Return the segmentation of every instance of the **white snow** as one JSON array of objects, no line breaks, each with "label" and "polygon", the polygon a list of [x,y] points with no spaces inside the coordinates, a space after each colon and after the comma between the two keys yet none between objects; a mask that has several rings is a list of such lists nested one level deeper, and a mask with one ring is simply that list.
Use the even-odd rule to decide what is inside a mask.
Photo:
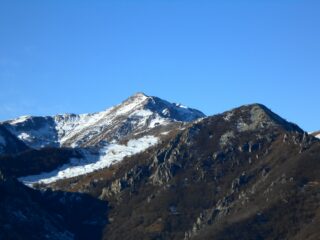
[{"label": "white snow", "polygon": [[[110,120],[109,122],[107,117],[106,119],[105,116],[114,108],[110,108],[104,111],[92,114],[85,114],[75,115],[67,114],[55,116],[54,118],[56,125],[56,129],[58,133],[58,136],[60,144],[61,145],[67,141],[80,133],[84,130],[89,128],[92,126],[98,125],[101,120],[105,118],[105,120],[104,124],[110,124]],[[75,144],[74,142],[74,147],[77,146],[76,142]]]},{"label": "white snow", "polygon": [[196,113],[198,116],[198,118],[201,117],[205,117],[200,115],[202,114],[198,113],[194,112],[196,111],[186,106],[179,104],[175,104],[175,106],[176,106],[179,113],[179,114],[184,116],[184,121],[190,121],[195,120],[194,117]]},{"label": "white snow", "polygon": [[4,137],[2,136],[0,136],[0,145],[5,146],[6,146],[6,141]]},{"label": "white snow", "polygon": [[317,138],[320,139],[320,133],[316,132],[308,132],[308,134],[313,135]]},{"label": "white snow", "polygon": [[169,131],[165,131],[167,132],[162,132],[161,135],[167,135],[171,132]]},{"label": "white snow", "polygon": [[160,117],[157,113],[155,117],[155,118],[151,120],[150,125],[149,123],[149,128],[153,128],[160,125],[162,126],[167,125],[170,121],[167,120],[167,119]]},{"label": "white snow", "polygon": [[139,117],[138,126],[145,124],[147,118],[152,115],[152,111],[141,109],[143,103],[149,98],[142,94],[136,94],[134,98],[130,99],[123,103],[114,107],[112,107],[104,111],[93,114],[87,114],[75,115],[74,119],[71,119],[65,115],[60,115],[55,118],[56,124],[56,128],[58,131],[58,136],[60,139],[60,144],[62,145],[66,142],[71,139],[75,139],[72,145],[73,148],[79,145],[77,142],[85,138],[88,140],[99,134],[102,130],[107,128],[111,126],[119,117],[128,115],[131,117]]},{"label": "white snow", "polygon": [[28,118],[29,118],[31,117],[27,115],[25,116],[21,116],[11,121],[11,124],[15,125],[19,123],[25,122]]},{"label": "white snow", "polygon": [[48,123],[36,129],[24,130],[19,129],[17,126],[30,118],[30,116],[23,116],[10,121],[11,128],[9,130],[31,147],[40,148],[44,141],[46,147],[48,145],[61,146],[68,142],[72,147],[76,147],[85,140],[85,142],[96,136],[104,129],[110,127],[117,119],[117,118],[130,113],[140,117],[139,124],[145,124],[147,118],[152,115],[151,110],[142,110],[143,103],[148,97],[142,94],[136,94],[134,97],[128,100],[123,103],[100,112],[91,114],[67,114],[57,115],[53,117],[53,125]]},{"label": "white snow", "polygon": [[117,115],[124,115],[131,111],[135,108],[140,105],[143,105],[141,104],[149,98],[143,94],[136,94],[133,101],[128,100],[127,104],[123,105],[121,105],[121,108],[117,109],[116,114]]},{"label": "white snow", "polygon": [[152,146],[156,145],[158,142],[158,138],[151,136],[145,136],[138,139],[133,139],[128,141],[127,145],[123,145],[112,143],[100,149],[99,153],[95,154],[91,152],[83,150],[83,158],[81,159],[74,158],[70,160],[70,163],[64,165],[55,171],[44,173],[37,175],[28,176],[19,178],[20,181],[29,186],[31,186],[35,183],[44,183],[46,184],[54,182],[58,180],[69,178],[93,172],[97,170],[105,168],[124,159],[125,157],[133,155],[143,151]]},{"label": "white snow", "polygon": [[170,109],[166,108],[161,112],[166,116],[169,114],[169,110]]},{"label": "white snow", "polygon": [[[29,146],[37,149],[48,146],[59,147],[63,146],[77,148],[75,147],[86,146],[96,144],[105,139],[112,141],[113,136],[116,140],[123,138],[132,133],[134,134],[154,128],[160,125],[166,125],[171,122],[178,121],[169,115],[172,108],[180,116],[179,120],[186,121],[194,120],[196,116],[200,116],[198,112],[180,104],[173,104],[163,100],[158,106],[157,101],[154,97],[149,97],[141,93],[137,93],[120,104],[110,108],[104,111],[91,114],[63,114],[50,117],[45,117],[36,121],[31,121],[27,124],[24,124],[24,121],[28,120],[31,116],[24,116],[14,120],[8,121],[10,125],[9,130],[23,141]],[[128,131],[118,131],[128,126]],[[160,112],[157,113],[157,107]]]},{"label": "white snow", "polygon": [[149,118],[154,114],[149,110],[142,109],[140,110],[134,111],[133,113],[129,115],[131,117],[138,118],[137,122],[136,123],[137,127],[142,127],[146,125],[147,123],[148,118]]},{"label": "white snow", "polygon": [[19,134],[18,137],[20,140],[27,140],[27,141],[31,139],[31,137],[28,133],[24,132],[23,132]]},{"label": "white snow", "polygon": [[193,122],[195,123],[199,123],[203,121],[203,120],[207,118],[204,117],[202,118],[198,118],[198,119]]},{"label": "white snow", "polygon": [[132,113],[130,116],[135,116],[142,117],[146,118],[152,115],[153,114],[150,110],[140,109],[142,110],[138,110]]},{"label": "white snow", "polygon": [[188,107],[179,103],[175,103],[176,106],[180,108],[189,109]]}]

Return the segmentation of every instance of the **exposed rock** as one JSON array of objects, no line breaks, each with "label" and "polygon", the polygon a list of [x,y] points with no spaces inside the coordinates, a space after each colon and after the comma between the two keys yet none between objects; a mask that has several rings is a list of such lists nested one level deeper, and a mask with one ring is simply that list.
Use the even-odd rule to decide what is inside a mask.
[{"label": "exposed rock", "polygon": [[231,139],[235,138],[234,132],[233,131],[229,131],[225,133],[221,136],[220,141],[220,146],[223,147],[227,145],[232,144],[230,141]]}]

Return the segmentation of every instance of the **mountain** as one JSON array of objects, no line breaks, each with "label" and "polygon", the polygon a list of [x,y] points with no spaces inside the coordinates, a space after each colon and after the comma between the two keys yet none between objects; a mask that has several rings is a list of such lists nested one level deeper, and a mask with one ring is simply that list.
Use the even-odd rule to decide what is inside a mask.
[{"label": "mountain", "polygon": [[[26,141],[29,147],[37,148],[0,157],[0,170],[4,179],[0,189],[0,217],[0,237],[7,239],[18,239],[29,233],[32,239],[37,239],[32,232],[36,231],[42,236],[48,235],[52,239],[169,239],[177,240],[184,239],[231,239],[318,239],[320,218],[320,196],[319,191],[320,177],[320,141],[294,124],[287,121],[260,104],[245,105],[217,115],[205,117],[201,112],[141,94],[137,94],[103,114],[99,121],[86,121],[73,126],[66,138],[58,137],[57,143],[41,149],[41,138],[29,124],[28,132],[34,141]],[[22,132],[16,126],[15,120],[3,122],[4,127],[19,136]],[[42,216],[49,228],[39,225]],[[20,183],[23,182],[35,189],[30,189]],[[32,220],[22,222],[18,217]],[[163,115],[166,107],[170,113]]]},{"label": "mountain", "polygon": [[179,104],[170,103],[157,97],[151,97],[141,93],[137,93],[118,105],[101,112],[90,114],[66,114],[49,117],[39,117],[25,116],[2,123],[10,132],[16,136],[31,148],[39,149],[45,147],[81,147],[94,146],[103,141],[120,141],[126,138],[129,138],[136,134],[149,131],[159,126],[164,127],[170,123],[175,122],[189,122],[205,116],[202,112],[184,106]]},{"label": "mountain", "polygon": [[318,218],[316,213],[319,209],[317,190],[319,167],[319,141],[305,133],[297,126],[284,120],[262,105],[255,104],[241,107],[225,113],[194,122],[183,130],[178,130],[169,138],[146,152],[131,157],[110,168],[105,169],[80,177],[62,180],[51,184],[52,189],[67,191],[83,192],[109,202],[111,209],[109,216],[110,223],[106,226],[104,234],[106,239],[275,239],[307,239],[308,234],[318,232],[305,226],[311,223],[311,228],[315,228]]},{"label": "mountain", "polygon": [[[142,93],[137,93],[118,105],[100,113],[78,115],[72,114],[59,115],[52,117],[21,117],[17,119],[3,122],[2,125],[9,131],[31,148],[38,150],[45,148],[73,148],[78,149],[67,154],[60,154],[56,161],[51,160],[57,151],[52,149],[44,151],[32,151],[26,154],[22,154],[14,159],[7,157],[1,164],[6,167],[14,165],[17,161],[24,166],[22,171],[15,169],[14,175],[27,184],[31,185],[35,183],[49,183],[63,178],[67,178],[85,174],[110,166],[126,157],[145,150],[151,146],[156,144],[173,129],[182,127],[189,122],[205,116],[202,112],[177,104],[171,103],[156,97],[150,97]],[[35,173],[39,166],[46,172],[34,175],[28,176]],[[46,161],[36,160],[46,158]]]}]

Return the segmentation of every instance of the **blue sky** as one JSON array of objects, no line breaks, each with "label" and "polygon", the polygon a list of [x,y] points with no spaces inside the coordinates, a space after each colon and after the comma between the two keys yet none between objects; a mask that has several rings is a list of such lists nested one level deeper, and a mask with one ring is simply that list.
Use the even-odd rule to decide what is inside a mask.
[{"label": "blue sky", "polygon": [[146,1],[139,0],[91,1],[71,0],[66,1],[32,0],[1,0],[0,5],[0,120],[16,117],[20,115],[49,115],[66,112],[81,113],[99,111],[118,103],[134,93],[140,91],[199,109],[209,115],[221,112],[243,104],[258,102],[264,104],[280,115],[309,131],[320,129],[319,97],[320,93],[320,1],[274,0],[224,0],[218,1],[158,0]]}]

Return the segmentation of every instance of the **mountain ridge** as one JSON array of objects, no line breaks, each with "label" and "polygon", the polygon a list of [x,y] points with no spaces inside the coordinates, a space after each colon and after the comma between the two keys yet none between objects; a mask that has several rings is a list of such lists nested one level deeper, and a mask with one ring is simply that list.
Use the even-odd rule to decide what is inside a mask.
[{"label": "mountain ridge", "polygon": [[[176,104],[170,103],[157,97],[150,97],[141,93],[137,93],[119,104],[104,111],[90,114],[67,114],[43,117],[36,117],[26,116],[12,120],[3,121],[1,125],[5,126],[9,131],[23,141],[30,147],[38,149],[44,147],[56,147],[63,146],[70,147],[94,145],[105,139],[109,141],[116,140],[120,140],[125,136],[134,132],[145,130],[148,128],[153,128],[159,125],[174,121],[181,122],[187,122],[205,116],[202,112]],[[113,130],[111,124],[116,124]]]},{"label": "mountain ridge", "polygon": [[[305,208],[314,213],[318,208],[315,185],[319,180],[317,176],[319,165],[317,158],[320,147],[319,141],[307,134],[297,126],[281,119],[253,104],[190,123],[182,130],[174,133],[160,144],[142,153],[130,157],[116,165],[84,176],[61,180],[49,185],[54,189],[85,192],[100,199],[108,201],[112,209],[109,216],[111,223],[107,225],[104,233],[105,239],[213,239],[274,239],[279,235],[286,239],[292,239],[297,236],[304,236],[308,231],[303,226],[304,222],[318,221],[317,217],[302,215],[298,221],[286,225],[286,212],[280,209],[288,209],[300,216]],[[304,203],[308,197],[313,204],[308,205]],[[246,222],[254,227],[250,230],[246,228]],[[272,225],[275,221],[279,223],[279,228]],[[297,203],[289,199],[300,199]],[[233,229],[234,234],[230,233],[229,229]]]},{"label": "mountain ridge", "polygon": [[[38,227],[40,234],[48,234],[57,240],[64,232],[69,239],[123,239],[182,240],[212,239],[225,240],[252,239],[298,239],[316,240],[320,233],[317,227],[320,222],[320,197],[318,189],[320,182],[320,141],[304,131],[298,126],[285,120],[262,104],[249,104],[212,116],[196,118],[189,122],[175,121],[160,122],[157,118],[165,119],[161,113],[169,104],[154,97],[142,106],[132,108],[135,98],[130,98],[108,112],[119,111],[126,114],[113,118],[118,129],[110,133],[118,138],[107,137],[106,129],[100,129],[96,138],[74,147],[67,145],[50,148],[30,149],[25,152],[0,157],[0,176],[14,180],[14,189],[8,182],[0,183],[0,188],[6,201],[0,201],[0,216],[10,216],[9,208],[15,213],[21,211],[37,227],[21,228],[19,217],[13,217],[8,220],[0,217],[0,228],[9,224],[19,233],[30,234]],[[50,226],[59,226],[49,231],[38,224],[41,213]],[[172,118],[183,117],[185,112],[175,113],[176,105],[169,105],[174,108],[170,113]],[[32,191],[15,180],[17,178],[33,187]],[[102,233],[97,235],[89,235],[92,228]],[[11,234],[9,227],[0,232],[0,239],[2,233]],[[139,101],[144,102],[146,97],[138,94]],[[151,124],[155,118],[160,123],[156,126]],[[14,196],[20,196],[21,200],[16,201]],[[14,191],[25,192],[21,196]],[[35,203],[42,203],[37,207],[33,207]],[[57,213],[62,216],[57,218]]]},{"label": "mountain ridge", "polygon": [[[225,123],[232,122],[237,123],[233,130],[228,132],[221,136],[221,148],[226,142],[235,138],[236,132],[248,132],[259,129],[263,130],[272,127],[278,126],[287,131],[294,131],[300,133],[305,133],[296,125],[288,122],[277,115],[265,106],[261,104],[248,104],[225,112],[221,114],[210,116],[212,117],[201,118],[182,127],[177,128],[176,123],[172,122],[165,125],[166,128],[158,127],[154,130],[145,132],[141,135],[135,135],[126,142],[122,143],[117,142],[100,144],[94,148],[78,150],[76,154],[68,154],[70,157],[69,161],[63,159],[63,165],[49,172],[42,172],[38,174],[19,176],[21,181],[30,186],[38,183],[45,184],[49,184],[61,180],[76,177],[100,170],[122,161],[123,159],[147,150],[147,149],[155,146],[165,139],[168,132],[168,125],[176,135],[179,131],[183,132],[186,127],[190,129],[193,125],[202,124],[216,118],[222,119]],[[134,101],[136,97],[132,97],[117,106],[121,106],[125,103]],[[54,167],[54,164],[49,165]]]}]

